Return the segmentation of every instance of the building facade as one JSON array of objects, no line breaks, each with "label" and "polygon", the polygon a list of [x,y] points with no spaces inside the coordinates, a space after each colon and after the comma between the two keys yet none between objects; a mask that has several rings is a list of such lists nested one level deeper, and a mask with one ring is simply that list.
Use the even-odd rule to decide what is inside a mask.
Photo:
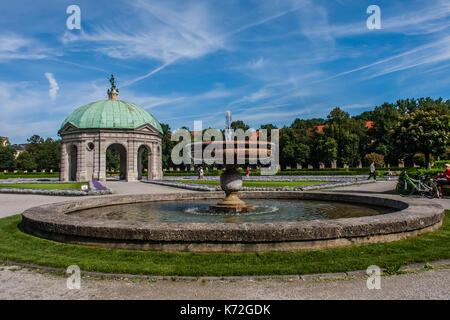
[{"label": "building facade", "polygon": [[110,148],[118,152],[120,156],[120,180],[133,181],[143,179],[142,156],[146,149],[148,156],[148,165],[146,173],[149,179],[162,179],[162,128],[159,122],[143,108],[135,104],[119,100],[118,96],[119,92],[112,77],[110,81],[112,86],[108,91],[108,100],[97,101],[81,107],[77,109],[65,119],[58,133],[62,137],[61,153],[61,162],[60,181],[67,181],[106,180],[106,153]]}]

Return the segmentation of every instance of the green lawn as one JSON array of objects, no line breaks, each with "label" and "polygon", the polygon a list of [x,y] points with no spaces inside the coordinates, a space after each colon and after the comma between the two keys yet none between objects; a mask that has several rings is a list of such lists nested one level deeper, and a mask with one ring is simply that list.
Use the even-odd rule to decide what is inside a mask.
[{"label": "green lawn", "polygon": [[82,185],[88,185],[85,183],[19,183],[15,184],[0,184],[0,188],[15,188],[46,189],[52,190],[69,189],[75,189],[80,190]]},{"label": "green lawn", "polygon": [[[246,187],[291,187],[311,185],[327,183],[322,181],[243,181],[243,186]],[[221,183],[218,181],[194,180],[177,180],[177,182],[186,183],[198,184],[209,185],[213,185],[217,186]]]},{"label": "green lawn", "polygon": [[391,243],[377,244],[317,251],[303,252],[232,253],[191,253],[185,252],[175,253],[110,249],[65,244],[38,238],[19,231],[18,225],[21,221],[20,215],[0,219],[0,260],[11,261],[63,268],[75,264],[85,271],[95,271],[111,273],[124,273],[153,275],[218,276],[243,275],[300,274],[335,272],[366,269],[370,265],[376,265],[389,270],[395,270],[402,265],[416,263],[423,263],[450,258],[450,210],[448,210],[442,228],[432,233],[418,237]]}]

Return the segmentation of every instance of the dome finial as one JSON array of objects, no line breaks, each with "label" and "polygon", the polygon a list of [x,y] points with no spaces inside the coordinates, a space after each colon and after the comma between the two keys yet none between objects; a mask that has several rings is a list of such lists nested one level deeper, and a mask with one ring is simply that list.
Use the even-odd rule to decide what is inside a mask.
[{"label": "dome finial", "polygon": [[118,96],[119,92],[118,87],[117,89],[115,83],[115,79],[112,73],[110,80],[109,80],[111,84],[111,88],[107,90],[109,100],[118,100]]}]

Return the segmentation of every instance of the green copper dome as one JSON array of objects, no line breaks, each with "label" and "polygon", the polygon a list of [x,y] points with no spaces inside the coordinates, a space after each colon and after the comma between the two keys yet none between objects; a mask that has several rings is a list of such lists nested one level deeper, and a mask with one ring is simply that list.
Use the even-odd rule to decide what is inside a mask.
[{"label": "green copper dome", "polygon": [[160,123],[149,113],[141,107],[135,104],[119,100],[103,100],[91,103],[78,108],[67,117],[61,125],[61,130],[68,122],[79,129],[91,128],[114,129],[134,129],[146,124],[148,124],[152,126],[160,132],[163,133]]}]

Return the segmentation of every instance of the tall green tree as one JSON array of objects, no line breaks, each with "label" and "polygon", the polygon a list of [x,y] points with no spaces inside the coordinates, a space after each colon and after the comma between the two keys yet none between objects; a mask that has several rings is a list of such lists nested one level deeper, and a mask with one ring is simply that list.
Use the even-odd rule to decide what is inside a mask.
[{"label": "tall green tree", "polygon": [[326,120],[321,118],[303,119],[296,118],[292,124],[291,123],[291,128],[295,130],[298,134],[307,135],[308,135],[315,132],[317,127],[325,124]]},{"label": "tall green tree", "polygon": [[[167,124],[161,123],[162,129],[163,129],[162,146],[162,164],[163,168],[167,168],[175,166],[174,165],[171,159],[171,154],[172,148],[176,145],[176,141],[171,141],[171,134],[172,134],[170,126]],[[188,130],[187,126],[182,128]]]},{"label": "tall green tree", "polygon": [[331,111],[327,118],[326,126],[324,127],[324,131],[327,136],[334,139],[337,144],[337,161],[339,166],[346,164],[350,166],[357,166],[362,157],[359,152],[359,147],[360,137],[363,133],[364,129],[361,122],[351,118],[349,114],[337,107]]},{"label": "tall green tree", "polygon": [[28,143],[26,147],[26,151],[30,153],[34,160],[36,164],[38,169],[53,170],[58,170],[60,166],[61,152],[61,140],[56,140],[56,141],[51,138],[44,139],[38,135],[34,135],[28,139]]},{"label": "tall green tree", "polygon": [[444,153],[450,142],[450,108],[449,104],[438,100],[432,104],[428,102],[423,104],[413,112],[402,115],[396,127],[392,132],[392,137],[395,139],[396,147],[405,154],[423,153],[425,158],[425,163],[429,169],[431,166],[431,156]]},{"label": "tall green tree", "polygon": [[373,127],[369,129],[367,133],[368,139],[367,143],[368,147],[363,154],[374,153],[380,154],[384,156],[384,161],[392,165],[397,165],[400,155],[390,134],[389,134],[397,125],[401,114],[393,104],[385,103],[380,106],[375,108],[373,111]]},{"label": "tall green tree", "polygon": [[294,167],[300,163],[304,163],[308,160],[310,153],[310,148],[308,144],[308,137],[299,135],[292,128],[288,127],[283,127],[280,131],[280,146],[279,144],[280,165],[283,167],[289,166]]},{"label": "tall green tree", "polygon": [[6,146],[1,146],[0,144],[0,170],[6,170],[10,171],[16,169],[16,163],[15,154],[16,152],[14,148],[8,145]]},{"label": "tall green tree", "polygon": [[16,160],[18,169],[25,170],[32,170],[37,169],[37,165],[34,158],[31,153],[27,151],[22,151],[18,156]]},{"label": "tall green tree", "polygon": [[309,161],[316,167],[318,167],[320,162],[324,163],[329,164],[337,158],[338,150],[338,145],[335,139],[328,137],[323,133],[316,133],[312,138],[310,144],[310,149],[311,149]]},{"label": "tall green tree", "polygon": [[246,124],[242,121],[240,120],[236,120],[238,121],[233,121],[230,125],[230,127],[234,130],[241,129],[245,131],[246,131],[251,128],[250,127],[250,126]]}]

